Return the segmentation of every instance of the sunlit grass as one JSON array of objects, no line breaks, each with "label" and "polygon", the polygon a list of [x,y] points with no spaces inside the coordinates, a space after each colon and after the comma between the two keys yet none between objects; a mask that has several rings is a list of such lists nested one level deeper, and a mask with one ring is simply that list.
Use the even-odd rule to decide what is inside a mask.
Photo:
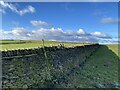
[{"label": "sunlit grass", "polygon": [[[18,40],[2,40],[2,44],[0,44],[0,50],[10,50],[19,49],[23,49],[36,48],[44,46],[43,45],[41,40],[20,40],[22,41]],[[52,46],[57,46],[61,44],[64,44],[65,47],[80,46],[84,45],[88,45],[90,43],[74,43],[70,42],[72,43],[68,42],[64,42],[50,41],[45,41],[45,46],[49,47]]]},{"label": "sunlit grass", "polygon": [[109,49],[111,49],[114,53],[120,57],[119,53],[120,51],[120,47],[119,49],[120,45],[120,44],[111,44],[107,45]]}]

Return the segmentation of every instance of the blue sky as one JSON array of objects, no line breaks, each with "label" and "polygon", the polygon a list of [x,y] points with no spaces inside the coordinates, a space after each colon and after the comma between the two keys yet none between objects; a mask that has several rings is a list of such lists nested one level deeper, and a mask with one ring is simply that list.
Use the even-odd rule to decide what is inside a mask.
[{"label": "blue sky", "polygon": [[118,3],[112,2],[113,3],[107,2],[101,2],[103,3],[97,2],[79,2],[75,3],[71,2],[72,3],[59,2],[53,3],[55,2],[49,2],[45,3],[41,2],[23,2],[25,3],[20,2],[14,3],[10,3],[0,2],[0,3],[2,7],[0,10],[2,14],[2,27],[1,29],[3,33],[3,37],[0,38],[5,39],[40,39],[44,38],[48,40],[68,41],[72,41],[83,42],[83,41],[90,42],[110,43],[116,43],[118,39],[118,12]]}]

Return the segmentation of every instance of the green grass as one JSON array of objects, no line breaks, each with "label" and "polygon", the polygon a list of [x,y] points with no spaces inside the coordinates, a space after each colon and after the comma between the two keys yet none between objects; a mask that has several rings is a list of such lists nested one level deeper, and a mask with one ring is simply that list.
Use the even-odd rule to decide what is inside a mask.
[{"label": "green grass", "polygon": [[[42,41],[40,40],[0,40],[1,44],[0,42],[0,50],[9,50],[20,49],[35,48],[42,47],[43,45]],[[71,42],[66,43],[68,42],[64,42],[50,41],[45,41],[45,46],[49,46],[47,47],[52,46],[58,46],[60,44],[64,44],[65,47],[78,46],[89,44],[90,43],[71,43],[73,42],[69,43]]]},{"label": "green grass", "polygon": [[120,57],[119,53],[117,52],[120,52],[120,47],[119,49],[120,45],[120,44],[109,44],[106,46],[114,52],[114,53]]},{"label": "green grass", "polygon": [[[103,88],[105,83],[106,84],[105,88],[106,87],[112,84],[118,83],[118,57],[113,51],[115,50],[115,46],[114,48],[115,45],[111,46],[113,45],[107,46],[103,45],[105,46],[100,46],[100,47],[91,57],[87,59],[87,62],[83,68],[77,71],[79,72],[76,76],[76,73],[74,78],[76,78],[78,85],[81,85],[81,87],[93,87],[95,86]],[[73,85],[76,81],[74,82],[73,82],[72,80]],[[82,75],[80,74],[79,73],[82,73]],[[112,49],[109,49],[110,48]],[[73,76],[72,77],[73,79]]]}]

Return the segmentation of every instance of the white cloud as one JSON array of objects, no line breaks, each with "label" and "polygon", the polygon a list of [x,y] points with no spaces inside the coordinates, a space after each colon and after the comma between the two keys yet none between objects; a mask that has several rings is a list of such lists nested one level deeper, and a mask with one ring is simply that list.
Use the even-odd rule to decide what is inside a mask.
[{"label": "white cloud", "polygon": [[105,17],[107,18],[102,18],[101,21],[101,23],[106,24],[116,24],[120,21],[117,19],[115,19],[111,17]]},{"label": "white cloud", "polygon": [[86,34],[84,30],[82,29],[80,29],[76,32],[79,34]]},{"label": "white cloud", "polygon": [[28,34],[30,33],[24,28],[22,27],[18,27],[14,28],[12,30],[8,31],[6,31],[1,29],[0,32],[0,39],[30,39]]},{"label": "white cloud", "polygon": [[108,44],[120,44],[120,40],[115,39],[117,40],[113,39],[104,39],[106,40],[102,40],[101,43]]},{"label": "white cloud", "polygon": [[43,21],[42,21],[38,20],[40,21],[34,20],[30,21],[30,23],[34,26],[48,26],[48,23],[47,23]]},{"label": "white cloud", "polygon": [[60,28],[52,28],[48,29],[44,28],[41,28],[37,30],[28,31],[28,30],[22,27],[19,27],[15,28],[11,29],[13,30],[7,31],[2,30],[4,37],[1,39],[31,39],[36,40],[34,39],[39,40],[43,39],[48,40],[63,41],[79,42],[98,42],[100,38],[101,39],[108,39],[111,37],[108,37],[109,35],[99,32],[89,33],[86,32],[82,29],[77,30],[79,31],[68,30],[70,31],[63,30]]},{"label": "white cloud", "polygon": [[13,28],[11,32],[14,36],[21,37],[21,36],[26,37],[28,32],[27,31],[27,30],[22,27],[19,28],[18,26],[17,28]]},{"label": "white cloud", "polygon": [[32,6],[30,6],[30,5],[25,8],[21,10],[18,10],[16,6],[13,4],[2,1],[0,1],[0,4],[3,9],[2,11],[6,12],[5,11],[5,9],[9,9],[13,11],[14,12],[15,12],[20,15],[23,15],[27,13],[34,13],[35,12],[35,8]]},{"label": "white cloud", "polygon": [[91,33],[91,35],[99,38],[111,38],[111,36],[107,34],[100,32],[93,32],[95,33]]},{"label": "white cloud", "polygon": [[35,8],[31,6],[26,6],[28,7],[22,10],[16,12],[19,13],[17,14],[23,15],[27,13],[34,13],[35,12]]},{"label": "white cloud", "polygon": [[0,39],[10,39],[15,37],[11,37],[13,36],[9,33],[12,31],[5,31],[2,29],[0,29]]}]

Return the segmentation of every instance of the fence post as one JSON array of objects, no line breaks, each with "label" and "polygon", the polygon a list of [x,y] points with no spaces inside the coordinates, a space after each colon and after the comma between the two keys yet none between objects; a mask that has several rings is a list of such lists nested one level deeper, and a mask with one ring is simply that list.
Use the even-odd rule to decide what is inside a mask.
[{"label": "fence post", "polygon": [[[50,63],[49,65],[47,54],[45,48],[44,39],[42,39],[43,45],[43,51],[45,58],[46,65],[45,69],[47,74],[46,73],[46,79],[49,80],[51,79],[50,74]],[[47,73],[47,72],[48,72],[49,73]]]}]

